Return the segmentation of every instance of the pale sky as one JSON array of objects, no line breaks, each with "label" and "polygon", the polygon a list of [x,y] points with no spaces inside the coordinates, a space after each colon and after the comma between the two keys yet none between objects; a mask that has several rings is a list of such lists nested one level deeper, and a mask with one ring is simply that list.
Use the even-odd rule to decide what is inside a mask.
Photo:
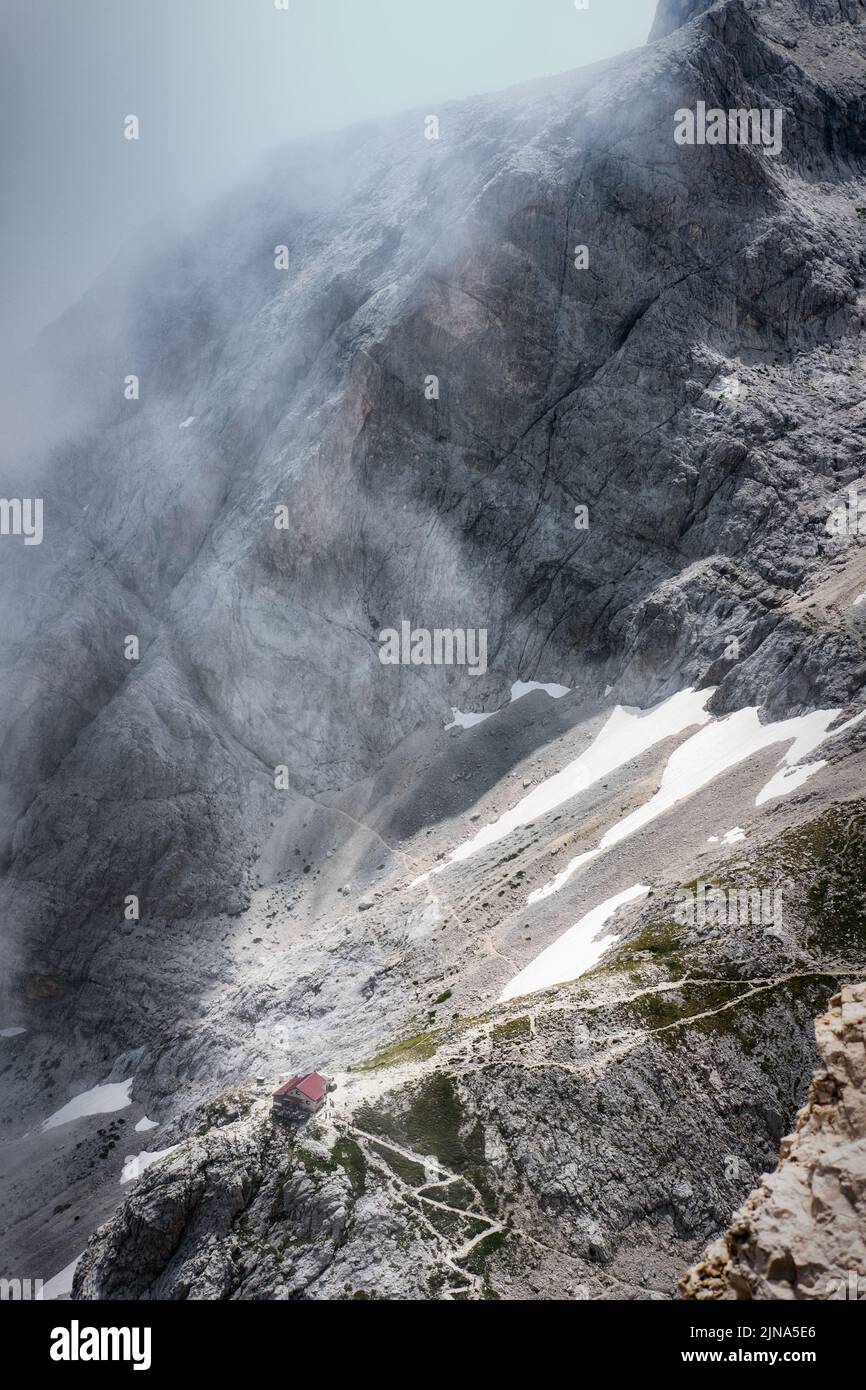
[{"label": "pale sky", "polygon": [[[585,65],[645,43],[657,0],[590,0],[589,10],[577,10],[574,0],[287,0],[288,9],[277,9],[275,0],[0,0],[0,358],[20,355],[40,329],[76,300],[125,247],[154,222],[186,220],[254,169],[265,150],[298,136],[501,87]],[[142,121],[138,143],[123,139],[123,118],[132,112]]]}]

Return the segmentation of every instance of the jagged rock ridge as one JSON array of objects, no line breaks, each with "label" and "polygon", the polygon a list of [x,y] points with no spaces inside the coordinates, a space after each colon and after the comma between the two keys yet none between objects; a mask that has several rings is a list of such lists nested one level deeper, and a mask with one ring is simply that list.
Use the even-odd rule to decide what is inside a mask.
[{"label": "jagged rock ridge", "polygon": [[807,1103],[798,1115],[794,1132],[782,1141],[778,1169],[766,1176],[734,1218],[732,1225],[679,1284],[684,1297],[698,1299],[863,1299],[866,1295],[866,984],[848,987],[831,999],[828,1011],[815,1022],[818,1046],[825,1068],[812,1079]]}]

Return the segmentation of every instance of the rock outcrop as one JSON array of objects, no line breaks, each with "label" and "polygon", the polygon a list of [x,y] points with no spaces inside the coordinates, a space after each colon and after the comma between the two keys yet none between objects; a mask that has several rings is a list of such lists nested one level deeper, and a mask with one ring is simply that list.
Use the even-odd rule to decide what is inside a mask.
[{"label": "rock outcrop", "polygon": [[825,1069],[813,1077],[807,1103],[798,1115],[794,1132],[782,1141],[779,1168],[765,1177],[734,1218],[730,1227],[680,1283],[681,1295],[693,1299],[736,1299],[789,1300],[866,1299],[866,984],[848,986],[831,998],[827,1012],[816,1021],[816,1038]]},{"label": "rock outcrop", "polygon": [[667,36],[714,6],[724,2],[724,0],[659,0],[653,25],[650,32],[649,41],[653,42]]}]

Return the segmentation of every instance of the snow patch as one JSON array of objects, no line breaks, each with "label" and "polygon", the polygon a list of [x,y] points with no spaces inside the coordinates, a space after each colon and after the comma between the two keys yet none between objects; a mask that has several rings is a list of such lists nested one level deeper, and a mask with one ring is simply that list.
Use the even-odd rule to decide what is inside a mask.
[{"label": "snow patch", "polygon": [[121,1185],[136,1180],[150,1167],[178,1149],[180,1145],[176,1144],[159,1151],[142,1151],[136,1155],[128,1155],[125,1160],[120,1181]]},{"label": "snow patch", "polygon": [[15,1026],[2,1029],[0,1029],[0,1037],[9,1038],[17,1036],[26,1033],[27,1029],[23,1027],[13,1027]]},{"label": "snow patch", "polygon": [[145,1132],[157,1127],[158,1127],[158,1122],[152,1121],[144,1115],[136,1124],[134,1128],[136,1132]]},{"label": "snow patch", "polygon": [[507,984],[499,999],[500,1003],[553,986],[579,977],[594,966],[601,957],[620,937],[613,934],[598,938],[599,929],[625,904],[646,896],[651,891],[648,885],[637,884],[602,903],[587,913]]},{"label": "snow patch", "polygon": [[512,684],[510,698],[511,702],[515,702],[534,690],[540,690],[546,693],[553,699],[559,699],[571,692],[569,687],[554,683],[544,683],[535,681],[527,682],[516,681]]},{"label": "snow patch", "polygon": [[489,718],[495,711],[487,713],[469,713],[463,712],[452,706],[451,710],[453,717],[452,721],[444,725],[445,730],[457,727],[464,728],[469,728]]},{"label": "snow patch", "polygon": [[782,761],[790,766],[813,751],[829,736],[841,733],[866,717],[866,710],[832,731],[830,727],[840,713],[839,709],[822,710],[780,721],[761,724],[756,706],[746,708],[707,725],[682,743],[671,756],[664,771],[659,789],[652,798],[613,826],[602,838],[597,848],[577,856],[551,881],[529,895],[529,904],[543,900],[559,890],[581,866],[637,831],[680,802],[690,797],[728,770],[774,743],[792,741]]},{"label": "snow patch", "polygon": [[770,800],[788,794],[803,784],[826,765],[826,760],[819,760],[811,763],[807,763],[794,767],[783,767],[759,792],[755,800],[755,805],[759,806]]},{"label": "snow patch", "polygon": [[[556,683],[546,683],[535,681],[525,682],[517,681],[511,684],[510,703],[517,701],[535,690],[539,690],[558,700],[570,692],[570,688]],[[455,727],[469,728],[491,717],[500,711],[480,712],[464,712],[452,707],[451,710],[453,717],[452,721],[443,727],[447,730]]]},{"label": "snow patch", "polygon": [[95,1086],[73,1098],[65,1105],[46,1119],[42,1125],[43,1132],[77,1119],[88,1116],[113,1112],[125,1108],[131,1104],[131,1091],[133,1077],[118,1083],[105,1083]]},{"label": "snow patch", "polygon": [[500,840],[517,828],[537,820],[656,744],[694,724],[701,724],[711,718],[704,708],[713,693],[711,688],[698,692],[688,688],[646,711],[617,705],[588,749],[559,772],[546,779],[500,818],[484,827],[472,838],[456,848],[450,855],[448,863],[462,862],[486,847]]},{"label": "snow patch", "polygon": [[195,421],[196,417],[194,415],[187,418],[179,424],[179,429],[185,429],[190,427]]}]

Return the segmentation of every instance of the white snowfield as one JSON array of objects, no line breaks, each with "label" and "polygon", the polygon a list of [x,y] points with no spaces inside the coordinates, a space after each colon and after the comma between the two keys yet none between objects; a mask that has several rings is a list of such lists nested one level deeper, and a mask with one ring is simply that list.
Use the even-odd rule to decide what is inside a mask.
[{"label": "white snowfield", "polygon": [[555,683],[546,683],[534,681],[528,682],[515,681],[511,686],[510,699],[512,703],[522,698],[533,691],[539,690],[547,694],[554,699],[558,699],[570,693],[570,687]]},{"label": "white snowfield", "polygon": [[159,1151],[142,1151],[136,1155],[128,1155],[125,1159],[120,1181],[121,1185],[137,1179],[150,1167],[178,1149],[181,1145],[173,1145]]},{"label": "white snowfield", "polygon": [[451,711],[453,718],[451,722],[444,725],[445,730],[457,727],[464,728],[469,728],[492,717],[494,711],[487,713],[469,713],[463,712],[453,706]]},{"label": "white snowfield", "polygon": [[22,1027],[17,1027],[13,1026],[1,1029],[0,1030],[0,1037],[9,1038],[17,1036],[26,1033],[26,1029]]},{"label": "white snowfield", "polygon": [[153,1121],[144,1115],[136,1124],[134,1128],[136,1132],[145,1132],[157,1127],[158,1127],[158,1122]]},{"label": "white snowfield", "polygon": [[[633,812],[616,823],[602,838],[597,847],[576,857],[551,881],[529,895],[528,903],[535,903],[560,890],[583,864],[603,853],[652,821],[678,803],[692,796],[722,774],[767,747],[780,742],[792,743],[782,759],[788,768],[815,750],[829,735],[830,727],[840,714],[840,709],[822,710],[785,720],[761,724],[757,707],[747,707],[719,720],[714,720],[682,743],[669,758],[657,793]],[[780,774],[776,774],[758,795],[758,801],[780,794]],[[851,727],[866,715],[865,710],[831,732],[837,734]],[[784,791],[793,790],[793,782],[785,783]],[[700,692],[708,699],[711,692]]]},{"label": "white snowfield", "polygon": [[548,778],[497,820],[484,827],[473,837],[456,848],[449,857],[448,863],[461,862],[508,835],[516,828],[530,823],[553,810],[654,745],[694,724],[703,724],[711,717],[704,708],[713,693],[713,688],[698,692],[688,689],[645,711],[630,707],[616,706],[601,730],[587,750],[558,773]]},{"label": "white snowfield", "polygon": [[[512,684],[510,694],[510,703],[517,701],[533,691],[539,690],[558,700],[570,692],[570,688],[556,683],[528,682],[517,681]],[[491,717],[499,711],[479,712],[463,712],[452,706],[453,720],[444,726],[446,730],[456,727],[469,728]]]},{"label": "white snowfield", "polygon": [[72,1121],[82,1117],[114,1112],[131,1105],[131,1091],[133,1077],[122,1082],[99,1084],[73,1098],[65,1105],[46,1119],[42,1125],[43,1132]]},{"label": "white snowfield", "polygon": [[587,913],[573,926],[541,953],[508,983],[499,998],[500,1003],[577,978],[593,967],[605,952],[620,939],[611,934],[598,938],[599,929],[625,904],[646,896],[651,891],[648,885],[637,884],[602,903]]},{"label": "white snowfield", "polygon": [[785,766],[763,787],[756,797],[755,804],[759,806],[772,799],[789,794],[826,766],[826,759],[809,763],[805,763],[795,767]]}]

